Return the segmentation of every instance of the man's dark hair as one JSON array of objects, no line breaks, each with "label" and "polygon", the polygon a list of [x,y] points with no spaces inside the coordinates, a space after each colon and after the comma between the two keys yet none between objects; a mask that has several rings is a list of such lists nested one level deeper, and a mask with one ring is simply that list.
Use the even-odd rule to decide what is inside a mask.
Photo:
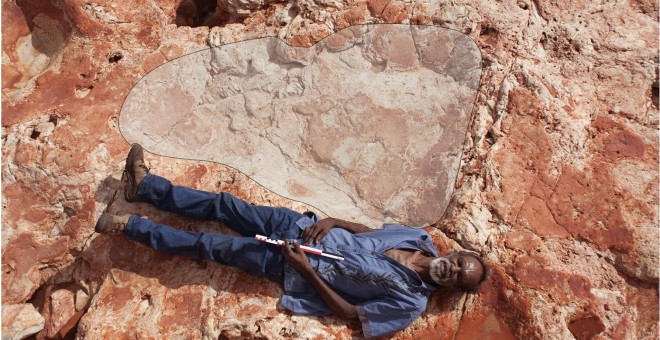
[{"label": "man's dark hair", "polygon": [[468,251],[460,251],[458,254],[462,256],[470,256],[478,260],[481,264],[483,269],[483,273],[478,283],[474,285],[468,286],[462,286],[458,288],[464,292],[471,293],[477,293],[480,289],[484,281],[488,278],[490,270],[489,266],[485,262],[481,256],[474,252]]}]

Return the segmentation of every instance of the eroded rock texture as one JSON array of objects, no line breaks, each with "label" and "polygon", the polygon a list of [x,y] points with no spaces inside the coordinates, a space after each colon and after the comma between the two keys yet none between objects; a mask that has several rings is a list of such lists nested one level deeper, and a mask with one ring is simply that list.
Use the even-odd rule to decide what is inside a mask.
[{"label": "eroded rock texture", "polygon": [[[141,77],[165,62],[202,49],[255,38],[278,36],[291,46],[310,47],[332,33],[356,24],[395,23],[434,25],[455,30],[471,37],[481,51],[483,75],[465,141],[457,183],[445,215],[430,230],[439,249],[463,247],[480,251],[494,263],[491,279],[480,294],[471,296],[441,292],[431,299],[426,313],[395,338],[469,339],[479,336],[537,338],[654,338],[658,331],[658,157],[657,4],[645,0],[615,3],[531,1],[391,1],[335,2],[218,1],[215,11],[208,11],[204,2],[188,1],[184,11],[176,1],[3,1],[2,116],[2,272],[2,310],[16,311],[31,302],[44,318],[44,327],[29,311],[7,328],[23,335],[38,331],[42,337],[72,334],[89,339],[140,336],[157,338],[242,337],[273,338],[348,338],[360,335],[359,325],[333,318],[313,318],[291,315],[277,309],[280,286],[219,265],[159,254],[117,236],[95,235],[91,229],[102,210],[134,212],[188,230],[225,231],[224,226],[184,219],[114,198],[128,144],[119,132],[119,112],[126,96]],[[233,169],[214,163],[173,159],[149,154],[151,170],[181,184],[209,190],[227,190],[254,203],[282,205],[303,211],[311,207],[279,197]]]}]

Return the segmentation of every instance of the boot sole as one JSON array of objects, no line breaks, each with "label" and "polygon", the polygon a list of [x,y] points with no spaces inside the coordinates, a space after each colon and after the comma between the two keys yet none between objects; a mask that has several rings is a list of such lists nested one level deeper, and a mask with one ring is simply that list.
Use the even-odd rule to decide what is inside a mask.
[{"label": "boot sole", "polygon": [[98,220],[95,226],[95,232],[98,233],[105,233],[110,232],[112,228],[111,227],[109,231],[107,227],[103,226],[110,224],[108,225],[112,226],[112,217],[111,215],[107,213],[103,213],[99,219]]},{"label": "boot sole", "polygon": [[137,157],[141,158],[143,157],[139,157],[143,154],[143,148],[137,143],[132,145],[126,160],[125,168],[124,173],[126,177],[127,181],[124,192],[125,200],[127,202],[135,202],[137,199],[137,193],[133,193],[132,190],[135,184],[135,178],[132,172],[131,166]]}]

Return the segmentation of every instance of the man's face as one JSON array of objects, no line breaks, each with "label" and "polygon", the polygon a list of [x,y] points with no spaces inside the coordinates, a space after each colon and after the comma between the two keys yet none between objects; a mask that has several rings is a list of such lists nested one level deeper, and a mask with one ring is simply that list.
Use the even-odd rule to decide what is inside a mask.
[{"label": "man's face", "polygon": [[483,275],[484,269],[478,259],[472,256],[467,255],[463,255],[453,252],[444,256],[436,258],[431,263],[430,270],[430,274],[432,278],[438,285],[457,288],[474,286],[478,284]]}]

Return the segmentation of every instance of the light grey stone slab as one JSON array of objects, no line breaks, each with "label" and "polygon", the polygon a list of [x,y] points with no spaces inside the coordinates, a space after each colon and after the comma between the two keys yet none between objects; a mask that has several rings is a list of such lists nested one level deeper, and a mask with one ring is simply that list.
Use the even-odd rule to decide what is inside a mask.
[{"label": "light grey stone slab", "polygon": [[378,226],[384,222],[417,225],[436,222],[446,209],[459,167],[462,145],[481,76],[480,51],[469,37],[456,31],[432,26],[388,25],[360,25],[344,29],[308,48],[292,47],[275,37],[244,41],[190,54],[156,68],[140,80],[127,96],[120,115],[120,128],[127,141],[141,143],[147,151],[165,156],[219,162],[237,169],[277,194],[312,205],[332,216]]}]

